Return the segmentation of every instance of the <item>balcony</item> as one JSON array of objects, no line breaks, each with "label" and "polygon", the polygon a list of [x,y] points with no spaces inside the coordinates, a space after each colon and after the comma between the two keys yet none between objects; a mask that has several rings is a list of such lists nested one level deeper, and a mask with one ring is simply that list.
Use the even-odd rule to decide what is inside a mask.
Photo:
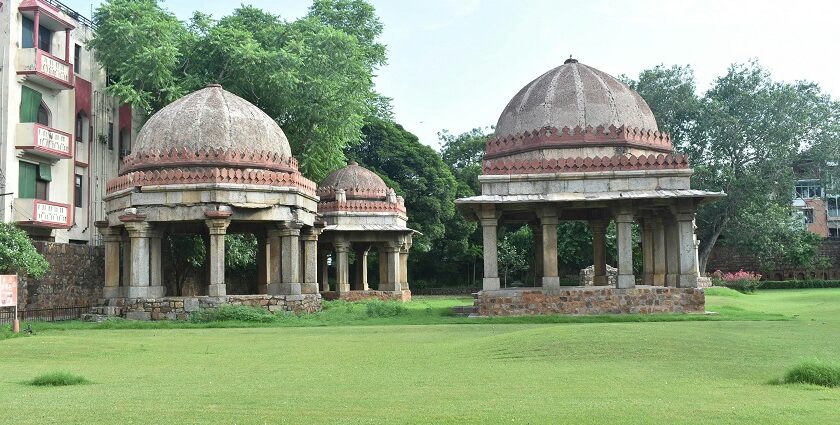
[{"label": "balcony", "polygon": [[48,228],[65,229],[70,227],[69,220],[70,205],[36,199],[16,198],[13,202],[14,221],[21,225]]},{"label": "balcony", "polygon": [[74,75],[72,71],[72,64],[37,48],[18,49],[17,62],[17,75],[26,75],[26,79],[42,86],[57,90],[73,89],[74,85]]},{"label": "balcony", "polygon": [[35,123],[17,123],[16,148],[29,151],[30,153],[53,160],[72,158],[73,154],[73,147],[72,136],[68,133],[53,129],[43,125]]}]

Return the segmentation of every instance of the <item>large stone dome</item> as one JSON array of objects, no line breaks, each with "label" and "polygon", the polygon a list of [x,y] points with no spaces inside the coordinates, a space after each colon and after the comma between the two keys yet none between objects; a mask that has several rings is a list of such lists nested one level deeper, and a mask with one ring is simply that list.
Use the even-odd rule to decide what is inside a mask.
[{"label": "large stone dome", "polygon": [[274,120],[253,104],[223,89],[220,85],[212,84],[205,88],[184,96],[168,105],[150,117],[141,130],[133,146],[132,154],[125,158],[121,173],[144,169],[184,166],[191,157],[205,166],[233,166],[239,168],[260,168],[279,171],[292,171],[296,169],[288,141],[282,129]]},{"label": "large stone dome", "polygon": [[562,65],[548,71],[523,87],[510,101],[498,120],[495,133],[497,137],[517,136],[526,132],[534,132],[546,127],[553,127],[560,129],[567,127],[572,130],[576,128],[620,126],[650,131],[658,131],[656,120],[649,106],[639,94],[615,78],[601,71],[578,62],[570,58]]},{"label": "large stone dome", "polygon": [[389,189],[384,181],[378,175],[354,162],[350,162],[347,166],[334,171],[325,178],[318,187],[317,192],[322,201],[333,200],[339,190],[343,190],[347,199],[381,200],[385,198]]}]

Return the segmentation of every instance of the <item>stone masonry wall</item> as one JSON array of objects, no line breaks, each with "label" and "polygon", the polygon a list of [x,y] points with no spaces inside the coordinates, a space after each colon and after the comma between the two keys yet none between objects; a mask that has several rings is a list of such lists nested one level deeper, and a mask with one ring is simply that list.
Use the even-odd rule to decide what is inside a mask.
[{"label": "stone masonry wall", "polygon": [[705,295],[701,288],[679,288],[652,286],[640,286],[632,289],[620,289],[605,287],[572,288],[549,292],[544,292],[540,289],[483,291],[476,294],[475,311],[479,316],[511,316],[545,314],[597,315],[601,314],[703,313],[705,309]]},{"label": "stone masonry wall", "polygon": [[45,257],[50,265],[50,272],[44,277],[37,279],[26,276],[19,277],[19,308],[29,310],[62,307],[87,306],[95,305],[101,297],[104,284],[104,247],[62,243],[34,242],[37,251]]},{"label": "stone masonry wall", "polygon": [[[797,268],[788,264],[780,263],[772,270],[763,272],[763,280],[823,279],[830,279],[835,280],[840,279],[840,240],[825,240],[820,244],[819,255],[825,256],[831,264],[831,268],[819,270],[806,270]],[[707,263],[706,272],[710,274],[717,270],[724,272],[736,272],[742,269],[746,271],[761,271],[755,259],[748,255],[743,254],[732,248],[724,246],[717,246],[712,250]]]},{"label": "stone masonry wall", "polygon": [[322,292],[323,298],[327,300],[334,300],[339,299],[350,302],[353,302],[365,300],[378,299],[384,301],[398,301],[407,302],[411,300],[411,296],[412,294],[410,290],[404,290],[400,292],[384,291],[373,290],[363,291],[356,290],[339,294],[337,291]]},{"label": "stone masonry wall", "polygon": [[265,309],[273,313],[280,313],[285,312],[297,314],[310,313],[321,311],[321,294],[306,294],[304,295],[231,295],[223,297],[167,297],[156,299],[128,299],[124,298],[108,300],[103,300],[103,304],[93,309],[94,313],[112,316],[123,317],[130,320],[184,320],[189,318],[190,314],[201,309],[214,309],[224,305],[244,305]]}]

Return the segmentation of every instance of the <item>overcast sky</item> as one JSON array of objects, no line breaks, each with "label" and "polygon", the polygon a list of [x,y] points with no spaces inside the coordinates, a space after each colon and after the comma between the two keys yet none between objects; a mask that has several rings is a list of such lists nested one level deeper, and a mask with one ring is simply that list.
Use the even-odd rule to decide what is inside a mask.
[{"label": "overcast sky", "polygon": [[[379,70],[375,81],[379,92],[392,98],[396,120],[427,144],[438,147],[437,132],[445,128],[456,134],[477,127],[494,125],[509,99],[525,84],[572,55],[579,61],[615,76],[622,74],[637,76],[641,70],[660,64],[690,64],[694,69],[701,92],[732,63],[757,58],[778,79],[790,81],[800,79],[815,81],[835,98],[840,98],[840,57],[837,46],[840,41],[840,1],[746,1],[640,0],[636,1],[466,0],[372,0],[385,27],[381,41],[388,46],[388,65]],[[218,17],[228,14],[241,3],[252,4],[291,21],[305,13],[311,0],[167,0],[163,5],[182,19],[188,19],[197,8]],[[101,2],[97,0],[62,0],[85,16]]]}]

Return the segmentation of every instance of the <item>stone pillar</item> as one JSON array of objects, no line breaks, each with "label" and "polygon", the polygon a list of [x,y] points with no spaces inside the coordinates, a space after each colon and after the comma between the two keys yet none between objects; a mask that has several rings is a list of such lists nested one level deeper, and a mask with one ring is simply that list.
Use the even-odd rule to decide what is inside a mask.
[{"label": "stone pillar", "polygon": [[267,228],[268,254],[268,275],[267,294],[274,295],[282,294],[281,289],[281,284],[282,280],[281,275],[281,229],[274,227]]},{"label": "stone pillar", "polygon": [[268,294],[268,287],[270,271],[269,268],[270,260],[269,256],[270,250],[267,236],[263,234],[256,234],[257,246],[256,260],[257,272],[257,292],[260,294]]},{"label": "stone pillar", "polygon": [[204,214],[208,217],[205,221],[209,231],[209,237],[210,247],[206,259],[209,265],[209,279],[207,293],[208,296],[219,297],[226,295],[225,273],[225,240],[226,230],[230,224],[230,213],[225,213],[219,212],[212,214],[208,213]]},{"label": "stone pillar", "polygon": [[121,236],[118,228],[109,227],[107,221],[96,222],[96,226],[103,238],[105,251],[105,279],[103,291],[103,297],[107,299],[119,298],[121,296],[120,291],[120,246]]},{"label": "stone pillar", "polygon": [[677,216],[677,223],[679,239],[679,266],[680,274],[678,287],[698,287],[698,282],[699,274],[697,258],[697,244],[695,239],[694,226],[695,214],[693,210],[693,206],[684,206],[685,209],[681,210]]},{"label": "stone pillar", "polygon": [[680,269],[679,265],[680,261],[679,246],[679,235],[676,220],[672,219],[667,220],[664,224],[665,241],[666,251],[666,267],[665,284],[669,287],[677,287],[679,282]]},{"label": "stone pillar", "polygon": [[280,294],[287,295],[301,295],[300,254],[300,244],[299,240],[301,225],[294,223],[283,223],[283,228],[280,233],[282,250],[281,261],[281,277]]},{"label": "stone pillar", "polygon": [[558,266],[557,243],[557,229],[558,219],[556,210],[548,209],[541,212],[540,216],[542,247],[543,276],[541,281],[543,289],[550,289],[559,290],[560,284]]},{"label": "stone pillar", "polygon": [[609,284],[606,267],[606,234],[607,222],[603,220],[591,220],[590,226],[593,236],[593,285],[598,286],[605,286]]},{"label": "stone pillar", "polygon": [[387,280],[387,254],[385,248],[385,244],[379,244],[377,248],[378,258],[378,287],[381,291]]},{"label": "stone pillar", "polygon": [[640,220],[641,228],[642,249],[643,259],[643,268],[642,285],[654,285],[654,248],[653,244],[654,236],[654,228],[652,219],[648,218],[644,218]]},{"label": "stone pillar", "polygon": [[367,258],[370,247],[369,245],[367,246],[357,247],[355,251],[356,263],[355,283],[354,290],[358,290],[365,291],[369,290],[367,265],[368,266]]},{"label": "stone pillar", "polygon": [[399,255],[400,257],[400,285],[402,290],[409,290],[408,277],[408,255],[411,245],[411,241],[402,243]]},{"label": "stone pillar", "polygon": [[534,286],[542,282],[543,272],[543,249],[542,230],[539,223],[530,223],[529,226],[532,232],[534,243],[533,248],[534,258],[533,256],[534,268]]},{"label": "stone pillar", "polygon": [[653,259],[654,265],[653,284],[657,286],[665,286],[666,273],[667,269],[666,264],[666,253],[665,226],[662,217],[658,217],[654,220],[653,243]]},{"label": "stone pillar", "polygon": [[396,242],[388,242],[385,246],[385,255],[387,275],[385,283],[380,283],[379,290],[386,291],[398,292],[402,290],[400,283],[400,250],[401,244]]},{"label": "stone pillar", "polygon": [[120,296],[127,296],[127,288],[130,284],[131,276],[131,245],[129,236],[126,234],[120,236],[122,248],[121,266],[120,283],[122,288],[120,291]]},{"label": "stone pillar", "polygon": [[500,287],[500,280],[498,274],[497,241],[497,236],[498,216],[494,210],[482,210],[480,213],[480,220],[482,228],[483,238],[483,255],[484,267],[483,290],[487,291],[492,290],[498,290]]},{"label": "stone pillar", "polygon": [[162,233],[161,229],[156,229],[150,232],[149,246],[150,254],[150,281],[149,298],[160,298],[166,296],[166,288],[163,284],[162,267]]},{"label": "stone pillar", "polygon": [[128,232],[130,240],[130,266],[129,285],[126,292],[126,298],[150,298],[149,289],[150,282],[149,269],[149,238],[150,224],[144,221],[137,220],[125,221],[125,226]]},{"label": "stone pillar", "polygon": [[633,215],[625,210],[616,214],[615,220],[617,229],[618,267],[617,288],[631,288],[635,287],[635,277],[633,273],[632,252],[632,233]]},{"label": "stone pillar", "polygon": [[331,251],[326,244],[321,244],[318,250],[319,264],[319,270],[321,277],[321,290],[325,292],[330,291],[329,282],[329,268],[328,259],[330,251]]},{"label": "stone pillar", "polygon": [[301,285],[301,294],[314,294],[318,293],[318,252],[317,248],[318,238],[318,232],[315,228],[309,227],[302,233],[301,237],[303,249],[302,261],[303,267],[302,273],[303,277]]},{"label": "stone pillar", "polygon": [[336,240],[334,244],[336,256],[336,291],[340,293],[345,293],[350,291],[349,278],[349,261],[348,254],[350,247],[350,243],[343,240]]}]

